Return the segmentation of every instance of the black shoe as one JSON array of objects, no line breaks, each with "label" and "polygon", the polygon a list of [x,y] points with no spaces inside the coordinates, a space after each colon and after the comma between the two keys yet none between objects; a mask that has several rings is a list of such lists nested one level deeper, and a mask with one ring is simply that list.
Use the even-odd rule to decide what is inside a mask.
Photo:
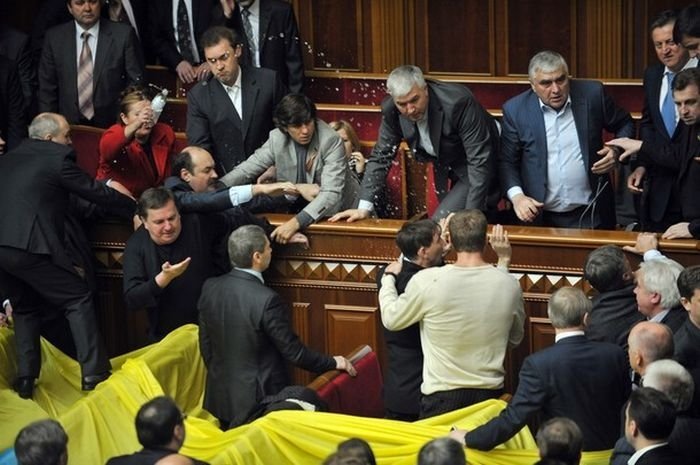
[{"label": "black shoe", "polygon": [[28,399],[32,398],[33,394],[34,387],[35,381],[35,377],[29,376],[27,377],[19,377],[13,385],[13,389],[17,392],[20,397],[24,399]]},{"label": "black shoe", "polygon": [[93,375],[84,376],[82,379],[82,391],[90,391],[94,390],[97,385],[107,379],[112,373],[108,371],[109,372],[104,372],[99,374]]}]

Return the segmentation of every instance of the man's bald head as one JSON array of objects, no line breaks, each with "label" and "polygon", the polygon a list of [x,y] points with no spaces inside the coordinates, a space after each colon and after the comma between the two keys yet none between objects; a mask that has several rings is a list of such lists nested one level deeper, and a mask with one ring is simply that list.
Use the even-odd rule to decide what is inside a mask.
[{"label": "man's bald head", "polygon": [[206,192],[215,190],[215,186],[218,176],[215,170],[215,163],[211,154],[206,150],[202,148],[193,146],[189,146],[182,150],[175,158],[173,162],[172,174],[180,178],[184,181],[188,183],[194,192]]},{"label": "man's bald head", "polygon": [[185,456],[175,453],[176,454],[171,454],[164,457],[157,461],[154,465],[193,465],[193,461],[189,458]]},{"label": "man's bald head", "polygon": [[661,323],[644,321],[635,325],[632,329],[628,337],[628,353],[631,367],[639,374],[643,375],[647,365],[654,361],[673,357],[674,352],[673,335],[669,327]]}]

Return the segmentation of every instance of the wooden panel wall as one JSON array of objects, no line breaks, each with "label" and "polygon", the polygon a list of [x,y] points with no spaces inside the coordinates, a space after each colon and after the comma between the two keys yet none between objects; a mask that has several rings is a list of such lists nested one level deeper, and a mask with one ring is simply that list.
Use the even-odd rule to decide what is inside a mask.
[{"label": "wooden panel wall", "polygon": [[306,57],[306,69],[325,72],[329,74],[340,72],[385,73],[402,63],[415,63],[431,74],[467,76],[525,76],[530,56],[542,49],[554,49],[567,57],[573,76],[604,79],[642,78],[644,67],[656,60],[650,45],[648,24],[655,15],[664,9],[685,7],[687,0],[374,0],[293,0],[298,9],[301,34],[312,50]]}]

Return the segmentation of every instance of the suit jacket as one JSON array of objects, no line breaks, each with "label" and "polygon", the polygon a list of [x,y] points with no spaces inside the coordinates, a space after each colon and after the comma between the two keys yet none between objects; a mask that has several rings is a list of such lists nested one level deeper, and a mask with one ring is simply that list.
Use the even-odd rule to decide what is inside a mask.
[{"label": "suit jacket", "polygon": [[[118,115],[120,93],[129,85],[142,83],[144,70],[143,60],[136,35],[130,26],[105,20],[100,20],[97,48],[94,58],[93,81],[93,101],[95,112],[92,123],[95,126],[105,128],[115,123]],[[76,23],[72,21],[53,28],[47,32],[39,65],[39,112],[58,112],[68,119],[69,124],[78,124],[81,119],[78,103],[77,82],[77,68]]]},{"label": "suit jacket", "polygon": [[654,141],[644,141],[639,152],[639,158],[640,162],[652,164],[673,170],[676,174],[676,180],[681,206],[681,212],[683,221],[691,222],[691,233],[696,237],[700,237],[700,224],[700,204],[697,200],[700,189],[700,164],[693,160],[700,151],[700,133],[698,124],[691,126],[681,123],[675,140],[670,144]]},{"label": "suit jacket", "polygon": [[[173,21],[173,0],[149,0],[148,11],[148,17],[150,42],[160,63],[174,71],[183,58],[178,50]],[[203,50],[199,43],[201,36],[212,24],[212,11],[216,2],[209,0],[192,0],[192,22],[194,31],[195,44],[200,56],[200,61],[204,61]]]},{"label": "suit jacket", "polygon": [[65,225],[70,193],[120,212],[124,216],[133,215],[134,201],[92,179],[76,165],[76,155],[71,147],[48,141],[27,140],[18,147],[0,158],[0,210],[7,219],[12,217],[12,221],[3,221],[0,227],[0,246],[12,247],[36,254],[50,255],[55,264],[74,272],[71,259],[66,251],[65,242]]},{"label": "suit jacket", "polygon": [[120,124],[115,124],[102,134],[99,145],[99,162],[96,179],[113,179],[121,183],[137,198],[148,188],[162,185],[171,172],[171,158],[175,151],[175,135],[171,127],[162,123],[155,123],[149,138],[149,142],[153,163],[149,160],[149,156],[139,142],[135,138],[127,141],[124,134],[124,126]]},{"label": "suit jacket", "polygon": [[234,269],[228,274],[207,280],[204,284],[198,306],[200,317],[199,341],[201,353],[207,368],[207,374],[204,407],[218,418],[229,421],[231,427],[243,424],[254,411],[260,401],[266,396],[276,394],[290,383],[285,361],[314,372],[322,372],[336,367],[334,358],[307,348],[293,331],[289,319],[289,311],[279,294],[265,285],[256,277],[245,271]]},{"label": "suit jacket", "polygon": [[14,62],[0,55],[0,136],[6,143],[4,150],[6,152],[18,146],[26,135],[26,116],[24,99],[18,73],[17,73]]},{"label": "suit jacket", "polygon": [[635,285],[632,283],[620,289],[600,293],[594,297],[592,309],[588,316],[588,320],[585,330],[587,338],[594,341],[608,342],[617,344],[626,350],[627,346],[627,337],[633,325],[645,318],[639,311],[634,292]]},{"label": "suit jacket", "polygon": [[[499,171],[503,190],[506,191],[512,187],[519,186],[523,189],[524,194],[541,202],[545,199],[547,184],[547,142],[544,121],[539,99],[533,90],[528,90],[507,101],[503,107],[501,143],[501,156],[499,160]],[[634,133],[634,124],[628,112],[615,105],[611,98],[605,94],[602,84],[596,81],[578,80],[570,80],[570,95],[573,114],[584,164],[586,168],[591,189],[595,193],[599,186],[606,185],[597,202],[603,227],[612,229],[615,225],[615,217],[613,193],[608,174],[596,175],[591,172],[592,165],[601,158],[595,153],[603,147],[602,135],[604,129],[620,137],[632,137]]]},{"label": "suit jacket", "polygon": [[[640,139],[644,141],[652,141],[667,144],[677,140],[680,132],[680,128],[684,123],[680,120],[673,135],[669,136],[663,121],[659,105],[661,86],[664,79],[665,65],[658,63],[648,67],[645,71],[643,84],[644,94],[644,100],[639,132]],[[650,220],[658,223],[663,221],[671,199],[676,177],[675,171],[664,167],[642,162],[641,165],[646,167],[648,180],[643,194],[645,209],[643,213]],[[675,207],[680,210],[680,205]]]},{"label": "suit jacket", "polygon": [[670,445],[665,445],[648,451],[637,460],[636,465],[689,465],[696,462],[689,462],[675,452]]},{"label": "suit jacket", "polygon": [[[106,465],[154,465],[159,460],[169,455],[174,454],[178,452],[169,449],[151,448],[145,448],[132,454],[110,458],[106,463]],[[207,463],[194,459],[192,459],[194,465],[207,465]]]},{"label": "suit jacket", "polygon": [[524,361],[517,390],[512,400],[499,416],[480,427],[473,430],[466,435],[466,446],[482,450],[489,450],[509,439],[518,431],[538,412],[546,419],[559,416],[567,417],[575,421],[583,433],[583,451],[611,449],[619,436],[620,412],[630,393],[630,384],[627,378],[627,362],[625,354],[619,346],[607,343],[589,341],[583,336],[573,336],[564,339],[545,349],[528,356]]},{"label": "suit jacket", "polygon": [[469,190],[464,208],[485,210],[488,187],[494,174],[498,136],[497,128],[493,119],[476,100],[470,90],[463,85],[427,80],[429,94],[428,121],[431,142],[437,153],[437,160],[418,147],[419,135],[416,124],[401,115],[389,95],[382,102],[382,121],[377,142],[367,163],[362,183],[361,199],[375,203],[384,189],[386,177],[398,146],[402,140],[406,141],[419,161],[430,161],[434,162],[435,186],[441,195],[448,191],[448,179],[467,183]]},{"label": "suit jacket", "polygon": [[[323,216],[329,216],[342,209],[353,207],[357,199],[358,184],[352,176],[346,160],[344,146],[336,131],[321,120],[316,119],[314,135],[307,149],[305,183],[314,183],[320,185],[320,193],[302,210],[316,220]],[[271,131],[269,139],[263,146],[221,179],[225,185],[230,186],[253,183],[269,166],[276,166],[277,181],[297,182],[297,159],[295,144],[290,136],[278,129]]]},{"label": "suit jacket", "polygon": [[[395,412],[418,416],[420,408],[421,391],[423,364],[423,355],[420,337],[420,323],[416,323],[402,330],[392,331],[384,328],[384,335],[387,351],[387,365],[385,373],[383,397],[386,409]],[[396,277],[395,287],[399,295],[403,293],[411,278],[424,267],[404,259],[400,273]],[[381,288],[381,280],[384,274],[383,268],[377,277],[377,286]]]},{"label": "suit jacket", "polygon": [[[687,317],[685,323],[674,333],[674,359],[686,368],[692,376],[696,386],[700,386],[700,329]],[[695,388],[693,400],[690,410],[692,415],[700,418],[700,388]],[[697,447],[700,448],[700,443]]]},{"label": "suit jacket", "polygon": [[[283,83],[289,88],[291,92],[302,93],[304,86],[304,68],[301,50],[301,42],[292,4],[286,1],[278,0],[259,0],[260,21],[258,41],[260,48],[260,66],[277,71]],[[227,25],[237,31],[244,44],[243,63],[252,65],[252,59],[249,52],[247,35],[245,35],[241,15],[240,6],[237,2],[231,18],[227,21]]]},{"label": "suit jacket", "polygon": [[24,98],[24,105],[27,110],[27,114],[33,116],[36,110],[35,105],[36,98],[37,76],[36,69],[33,62],[29,36],[9,26],[3,24],[0,28],[0,55],[3,55],[15,63]]},{"label": "suit jacket", "polygon": [[679,304],[671,308],[669,312],[665,315],[661,322],[669,327],[674,334],[675,335],[688,319],[688,314],[686,310]]},{"label": "suit jacket", "polygon": [[212,76],[196,85],[188,92],[187,127],[187,137],[190,145],[199,146],[211,152],[217,164],[217,170],[221,176],[231,170],[250,155],[263,144],[274,127],[272,119],[275,107],[287,92],[276,73],[272,70],[252,68],[241,68],[241,91],[243,119],[241,120],[221,83]]}]

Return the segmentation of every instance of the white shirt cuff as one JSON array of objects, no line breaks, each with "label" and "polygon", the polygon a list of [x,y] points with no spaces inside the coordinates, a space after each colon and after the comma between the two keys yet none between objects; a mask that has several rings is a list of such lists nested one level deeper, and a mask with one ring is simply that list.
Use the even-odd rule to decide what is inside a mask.
[{"label": "white shirt cuff", "polygon": [[520,186],[515,186],[508,189],[507,194],[508,199],[512,201],[514,197],[520,194],[525,194]]},{"label": "white shirt cuff", "polygon": [[365,200],[359,200],[358,207],[358,209],[361,209],[366,210],[370,212],[374,211],[374,207],[372,202]]},{"label": "white shirt cuff", "polygon": [[656,249],[652,249],[647,251],[643,254],[643,260],[646,261],[661,259],[667,258],[658,250]]},{"label": "white shirt cuff", "polygon": [[232,205],[235,207],[250,201],[253,197],[252,190],[253,185],[248,185],[234,186],[229,188],[229,195]]}]

